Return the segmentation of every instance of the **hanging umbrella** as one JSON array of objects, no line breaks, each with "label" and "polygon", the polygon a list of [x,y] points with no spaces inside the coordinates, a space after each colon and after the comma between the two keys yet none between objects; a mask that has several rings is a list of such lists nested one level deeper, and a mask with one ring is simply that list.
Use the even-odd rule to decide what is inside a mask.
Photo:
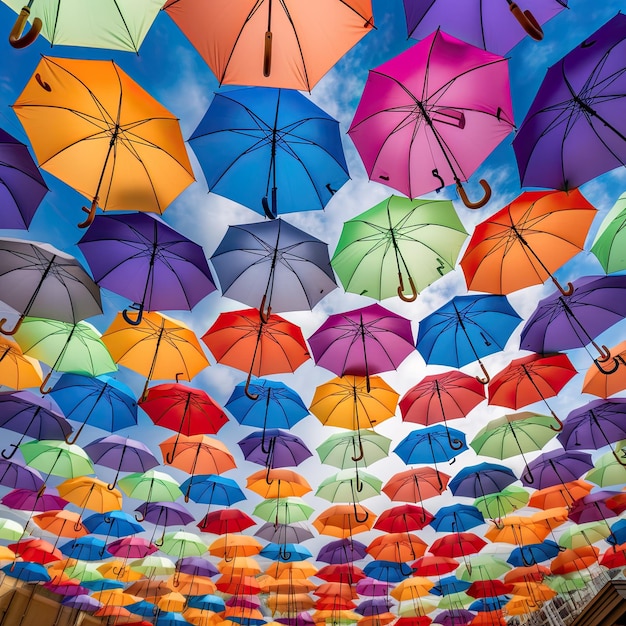
[{"label": "hanging umbrella", "polygon": [[524,485],[539,489],[559,485],[563,486],[570,481],[575,481],[594,466],[590,454],[583,452],[566,452],[560,449],[544,453],[529,463],[528,469],[533,479],[532,483],[526,480],[526,474],[522,475],[521,480]]},{"label": "hanging umbrella", "polygon": [[363,472],[357,473],[354,468],[350,468],[341,471],[328,477],[321,481],[315,493],[315,495],[331,502],[344,502],[346,503],[357,502],[379,495],[382,485],[382,480],[370,474]]},{"label": "hanging umbrella", "polygon": [[552,574],[559,575],[575,573],[588,568],[597,563],[600,552],[599,548],[595,546],[584,546],[577,549],[567,549],[561,553],[551,562],[550,567]]},{"label": "hanging umbrella", "polygon": [[378,517],[373,528],[387,532],[408,532],[422,529],[434,520],[434,516],[423,508],[410,504],[403,504],[384,510]]},{"label": "hanging umbrella", "polygon": [[246,487],[266,499],[277,499],[291,497],[299,497],[311,491],[311,487],[307,480],[301,475],[294,471],[283,469],[273,469],[268,472],[262,471],[254,473],[247,478]]},{"label": "hanging umbrella", "polygon": [[475,498],[500,491],[518,479],[510,468],[502,465],[487,463],[481,463],[477,465],[464,467],[454,476],[449,485],[450,489],[454,495],[471,497]]},{"label": "hanging umbrella", "polygon": [[391,500],[395,501],[421,503],[426,499],[439,495],[446,489],[450,476],[429,467],[424,467],[400,472],[391,477],[381,489]]},{"label": "hanging umbrella", "polygon": [[[253,556],[259,554],[263,548],[262,544],[253,537],[246,535],[234,534],[220,537],[211,543],[208,547],[209,554],[224,559],[227,563],[237,556]],[[208,561],[201,559],[202,563],[199,563],[204,571],[208,572],[209,569],[214,569]],[[215,570],[210,575],[215,575],[219,572]],[[207,573],[195,572],[202,575],[208,575]]]},{"label": "hanging umbrella", "polygon": [[456,531],[456,533],[443,536],[435,540],[429,547],[429,551],[436,556],[452,558],[464,557],[480,552],[488,543],[473,533]]},{"label": "hanging umbrella", "polygon": [[69,542],[60,546],[60,551],[68,558],[76,561],[80,560],[85,561],[98,561],[111,556],[107,550],[104,540],[97,538],[90,534],[85,536],[76,538]]},{"label": "hanging umbrella", "polygon": [[528,505],[535,508],[540,508],[547,509],[557,507],[564,507],[569,508],[573,501],[589,493],[594,486],[582,480],[576,480],[563,483],[559,482],[555,485],[536,490],[530,497]]},{"label": "hanging umbrella", "polygon": [[624,256],[621,251],[623,248],[623,228],[625,216],[624,211],[626,198],[626,194],[621,194],[617,201],[605,216],[597,232],[593,243],[590,250],[596,257],[607,274],[614,273],[626,269],[626,265],[624,262]]},{"label": "hanging umbrella", "polygon": [[295,522],[308,520],[315,509],[309,505],[300,498],[301,497],[290,497],[266,499],[254,507],[253,514],[259,517],[265,521],[274,521],[275,524],[287,524]]},{"label": "hanging umbrella", "polygon": [[371,541],[367,548],[367,552],[376,560],[384,560],[401,563],[407,562],[424,555],[427,548],[427,544],[415,534],[404,532],[387,533],[378,537]]},{"label": "hanging umbrella", "polygon": [[73,478],[94,473],[94,468],[92,462],[82,448],[75,444],[68,444],[63,441],[36,440],[19,445],[20,450],[27,464],[31,467],[47,473],[47,478],[52,475],[67,478]]},{"label": "hanging umbrella", "polygon": [[350,537],[336,540],[329,542],[321,549],[317,555],[316,560],[333,565],[340,564],[351,564],[359,560],[365,559],[367,556],[366,545]]},{"label": "hanging umbrella", "polygon": [[249,515],[238,509],[234,508],[227,508],[207,513],[198,525],[202,532],[208,532],[221,535],[235,532],[241,532],[247,528],[255,525],[256,523]]},{"label": "hanging umbrella", "polygon": [[[194,517],[181,505],[174,502],[146,502],[135,509],[135,519],[140,522],[147,521],[155,525],[151,538],[157,546],[162,541],[162,537],[168,526],[185,526],[193,521]],[[160,540],[155,540],[156,532],[159,525],[163,525],[163,532]]]},{"label": "hanging umbrella", "polygon": [[498,54],[506,54],[527,34],[538,41],[544,37],[541,25],[567,7],[567,0],[522,0],[519,5],[512,2],[506,3],[501,1],[483,2],[476,5],[458,5],[445,0],[439,0],[425,4],[415,0],[403,0],[409,36],[418,40],[428,35],[434,30],[440,27],[446,32],[467,42]]},{"label": "hanging umbrella", "polygon": [[[348,179],[348,170],[343,151],[338,122],[298,91],[259,87],[216,93],[205,115],[189,140],[205,174],[209,190],[237,202],[273,220],[280,213],[323,209],[333,195]],[[256,250],[257,261],[259,251],[273,266],[261,273],[261,285],[256,286],[254,292],[262,296],[264,288],[271,287],[272,279],[289,278],[284,270],[274,264],[283,249],[288,258],[298,261],[305,249],[311,264],[320,266],[315,271],[322,293],[314,297],[316,301],[335,286],[333,273],[328,264],[326,244],[285,223],[274,226],[260,224],[231,227],[212,258],[218,261],[217,270],[221,277],[222,254],[239,245],[244,253],[237,265],[249,263],[244,259]],[[230,289],[235,268],[225,272],[226,284],[220,279],[223,289]],[[282,308],[280,297],[275,303],[275,312],[290,310]],[[254,301],[245,303],[258,308],[260,300],[249,294]],[[289,281],[298,291],[298,297],[305,286]],[[266,295],[270,304],[271,289]],[[286,294],[281,302],[289,302]],[[304,263],[297,263],[305,270]]]},{"label": "hanging umbrella", "polygon": [[457,570],[456,575],[460,580],[472,582],[482,580],[494,580],[500,578],[511,569],[511,566],[504,561],[489,554],[477,554],[468,559],[468,564],[461,564]]},{"label": "hanging umbrella", "polygon": [[88,322],[69,323],[60,321],[33,317],[25,318],[15,336],[24,353],[49,365],[51,369],[43,379],[39,389],[44,394],[52,390],[45,387],[53,372],[58,371],[92,376],[96,376],[113,372],[117,367],[103,342],[99,332]]},{"label": "hanging umbrella", "polygon": [[172,502],[179,498],[182,494],[177,482],[169,475],[153,469],[140,473],[133,473],[119,480],[119,485],[122,490],[127,496],[149,502]]},{"label": "hanging umbrella", "polygon": [[32,491],[39,491],[45,483],[38,471],[25,465],[23,461],[15,459],[7,460],[0,457],[0,485],[13,489],[20,488],[28,489]]},{"label": "hanging umbrella", "polygon": [[448,506],[442,507],[438,510],[430,524],[437,532],[448,531],[467,531],[485,522],[483,514],[474,506],[458,503]]},{"label": "hanging umbrella", "polygon": [[272,522],[267,522],[260,527],[254,534],[259,537],[275,543],[301,543],[309,539],[314,538],[314,534],[310,531],[307,524],[301,522],[297,522],[289,524],[278,524],[276,527]]},{"label": "hanging umbrella", "polygon": [[456,297],[420,321],[416,347],[427,363],[461,367],[477,360],[486,378],[478,380],[486,385],[491,378],[480,358],[504,349],[506,342],[521,320],[520,316],[512,308],[505,296],[493,295],[469,295]]},{"label": "hanging umbrella", "polygon": [[[36,512],[43,512],[47,510],[54,509],[59,510],[64,508],[68,503],[68,501],[49,491],[40,495],[36,490],[17,488],[7,493],[0,499],[0,503],[9,509]],[[12,539],[9,537],[2,537],[2,533],[5,528],[1,525],[10,521],[0,519],[0,537]]]},{"label": "hanging umbrella", "polygon": [[623,462],[625,458],[623,448],[619,448],[619,443],[615,450],[606,453],[597,458],[594,462],[594,468],[585,474],[585,479],[602,487],[622,484],[626,483],[626,467],[621,463],[615,460],[614,451],[618,454]]},{"label": "hanging umbrella", "polygon": [[313,525],[318,531],[321,534],[345,538],[371,529],[376,518],[376,514],[358,503],[353,506],[344,504],[336,504],[321,512],[313,521]]},{"label": "hanging umbrella", "polygon": [[[504,58],[476,48],[438,30],[398,56],[370,71],[363,94],[348,132],[355,144],[371,180],[377,180],[413,198],[454,183],[461,199],[469,208],[479,208],[489,200],[492,191],[485,180],[479,181],[486,195],[476,203],[470,201],[462,184],[513,128],[513,120],[507,62]],[[485,97],[485,85],[489,85],[489,94]]]},{"label": "hanging umbrella", "polygon": [[122,495],[117,489],[109,490],[106,483],[96,478],[81,476],[82,477],[71,478],[64,481],[57,486],[57,490],[61,496],[81,509],[81,515],[83,515],[87,509],[102,513],[121,510],[122,506]]},{"label": "hanging umbrella", "polygon": [[591,366],[586,373],[582,388],[582,393],[589,393],[604,398],[614,395],[626,388],[626,368],[618,366],[626,364],[626,340],[609,349],[610,352],[619,364],[615,371],[606,372],[600,369],[595,366]]},{"label": "hanging umbrella", "polygon": [[344,223],[341,235],[331,262],[346,291],[368,296],[380,300],[397,295],[404,301],[415,301],[418,293],[454,268],[460,249],[466,238],[467,234],[455,211],[452,202],[443,200],[412,200],[396,196],[391,196],[374,207]]},{"label": "hanging umbrella", "polygon": [[[324,0],[315,6],[315,11],[307,10],[297,3],[285,2],[273,10],[272,2],[245,2],[234,10],[230,4],[216,4],[209,10],[196,0],[169,0],[163,7],[189,39],[215,74],[220,84],[263,85],[310,91],[325,73],[353,46],[373,28],[372,4],[367,0],[351,0],[347,2]],[[322,35],[325,45],[319,46]]]},{"label": "hanging umbrella", "polygon": [[189,494],[189,498],[195,502],[211,505],[225,506],[231,506],[235,503],[246,499],[246,497],[236,481],[216,474],[208,474],[206,475],[194,475],[181,484],[181,490]]},{"label": "hanging umbrella", "polygon": [[[350,467],[366,467],[388,456],[391,439],[379,434],[372,430],[362,430],[348,433],[341,432],[333,434],[324,441],[316,449],[322,463],[342,469]],[[363,451],[362,459],[360,454],[361,446]]]},{"label": "hanging umbrella", "polygon": [[607,525],[605,521],[599,521],[586,522],[581,524],[574,524],[566,529],[559,537],[558,542],[562,547],[575,549],[587,545],[591,545],[605,539],[610,543],[614,538],[612,533],[613,529]]},{"label": "hanging umbrella", "polygon": [[279,468],[297,466],[313,455],[302,439],[288,432],[277,429],[270,429],[265,431],[256,431],[246,436],[238,442],[246,460],[259,464],[267,468],[268,474],[274,468]]},{"label": "hanging umbrella", "polygon": [[543,283],[549,278],[564,295],[571,295],[571,283],[564,289],[553,274],[563,264],[583,249],[587,233],[597,211],[576,188],[569,192],[524,192],[512,202],[486,220],[477,225],[467,248],[460,262],[469,290],[500,294],[507,294],[525,287]]},{"label": "hanging umbrella", "polygon": [[40,364],[34,359],[24,355],[20,347],[12,341],[0,336],[0,378],[3,382],[4,386],[14,389],[19,390],[31,387],[37,387],[41,384],[43,376]]},{"label": "hanging umbrella", "polygon": [[437,471],[437,463],[446,462],[453,463],[457,456],[467,449],[465,442],[465,434],[461,431],[437,425],[425,428],[415,429],[400,441],[393,451],[408,465],[415,464],[431,464]]},{"label": "hanging umbrella", "polygon": [[248,390],[252,375],[258,376],[295,371],[303,363],[310,358],[300,328],[277,315],[270,315],[266,318],[259,315],[259,311],[255,309],[221,313],[214,324],[209,328],[202,338],[218,362],[248,372],[248,376],[244,390],[251,399],[258,399]]},{"label": "hanging umbrella", "polygon": [[99,215],[77,244],[85,257],[97,284],[129,299],[134,303],[130,308],[137,311],[137,318],[131,318],[126,309],[123,314],[128,323],[135,324],[140,323],[143,311],[170,310],[190,310],[201,300],[216,289],[205,255],[201,247],[170,227],[157,216],[139,213],[115,215]]},{"label": "hanging umbrella", "polygon": [[[43,57],[29,82],[13,106],[31,141],[40,166],[78,191],[91,202],[87,219],[80,225],[85,228],[92,222],[98,205],[104,210],[126,210],[130,199],[134,210],[161,213],[194,179],[192,171],[176,118],[131,79],[112,61],[100,61]],[[60,130],[54,137],[43,131],[51,125]],[[84,163],[82,168],[73,167],[74,163]]]},{"label": "hanging umbrella", "polygon": [[81,516],[77,513],[65,510],[57,511],[52,510],[37,514],[32,517],[33,522],[42,529],[47,531],[57,536],[57,542],[60,537],[67,537],[74,538],[87,535],[88,531],[82,522]]},{"label": "hanging umbrella", "polygon": [[142,314],[141,324],[129,326],[119,313],[101,338],[116,362],[146,377],[142,400],[146,397],[149,383],[153,379],[172,378],[190,380],[209,364],[195,334],[182,322],[158,313],[150,312]]},{"label": "hanging umbrella", "polygon": [[609,170],[622,166],[626,157],[625,127],[620,113],[625,74],[622,53],[626,32],[626,15],[618,14],[547,70],[545,77],[533,102],[513,141],[522,186],[548,187],[554,189],[573,189]]},{"label": "hanging umbrella", "polygon": [[84,521],[84,527],[91,533],[105,535],[105,545],[108,541],[109,537],[123,537],[143,532],[144,528],[136,522],[135,518],[122,511],[111,511],[102,513],[96,513],[88,517]]},{"label": "hanging umbrella", "polygon": [[480,511],[480,513],[500,525],[500,520],[509,513],[527,505],[529,500],[530,495],[526,489],[513,485],[509,486],[497,492],[486,494],[478,498],[474,502],[474,507]]}]

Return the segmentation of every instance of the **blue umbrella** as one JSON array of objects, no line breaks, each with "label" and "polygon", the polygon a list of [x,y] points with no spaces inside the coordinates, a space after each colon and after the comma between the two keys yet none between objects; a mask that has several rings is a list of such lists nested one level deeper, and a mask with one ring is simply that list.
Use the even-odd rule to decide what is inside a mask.
[{"label": "blue umbrella", "polygon": [[81,423],[80,427],[69,441],[66,436],[66,443],[75,443],[87,422],[92,426],[111,432],[117,431],[137,424],[137,403],[131,389],[124,384],[108,376],[91,377],[70,373],[64,373],[55,384],[50,394],[60,407],[67,418]]},{"label": "blue umbrella", "polygon": [[206,475],[195,475],[190,477],[181,484],[181,489],[184,493],[188,493],[191,500],[197,503],[202,503],[212,505],[230,506],[235,503],[246,499],[246,497],[236,481],[232,479],[213,474]]},{"label": "blue umbrella", "polygon": [[518,547],[511,551],[507,562],[515,567],[521,567],[534,565],[552,559],[558,555],[561,550],[560,546],[553,541],[548,540],[544,540],[544,542],[539,544],[530,544]]},{"label": "blue umbrella", "polygon": [[28,583],[49,582],[51,579],[45,566],[34,562],[22,561],[16,561],[1,568],[6,575]]},{"label": "blue umbrella", "polygon": [[110,511],[112,512],[98,513],[92,515],[83,520],[83,524],[89,532],[95,534],[106,535],[105,543],[107,543],[109,537],[124,537],[144,531],[144,528],[130,515],[122,511]]},{"label": "blue umbrella", "polygon": [[215,595],[208,594],[200,596],[189,596],[188,605],[191,608],[197,608],[202,610],[211,611],[218,613],[225,610],[225,601],[220,597]]},{"label": "blue umbrella", "polygon": [[280,544],[274,543],[269,543],[260,551],[259,555],[266,558],[276,561],[289,562],[293,562],[302,561],[312,557],[312,554],[306,547],[291,543]]},{"label": "blue umbrella", "polygon": [[498,596],[480,599],[472,603],[468,608],[470,611],[485,612],[496,611],[501,609],[508,603],[512,596],[502,595],[502,596]]},{"label": "blue umbrella", "polygon": [[93,561],[98,561],[112,556],[106,549],[106,545],[104,541],[91,535],[87,535],[72,540],[62,545],[59,549],[66,557],[78,560]]},{"label": "blue umbrella", "polygon": [[380,560],[375,560],[368,563],[363,569],[364,574],[369,577],[389,583],[397,583],[412,575],[413,571],[406,563],[402,563]]},{"label": "blue umbrella", "polygon": [[488,494],[499,492],[518,479],[510,468],[501,465],[489,463],[481,463],[476,465],[463,468],[449,483],[448,485],[453,494],[459,496],[464,496],[476,498],[483,497]]},{"label": "blue umbrella", "polygon": [[159,612],[155,622],[154,621],[154,626],[181,626],[190,624],[180,613],[172,612]]},{"label": "blue umbrella", "polygon": [[155,614],[157,610],[156,605],[145,600],[141,600],[141,601],[130,604],[125,607],[128,611],[134,614],[144,617],[148,617],[152,618]]},{"label": "blue umbrella", "polygon": [[611,525],[611,533],[606,539],[607,542],[613,545],[619,545],[626,542],[626,519],[620,519],[620,520]]},{"label": "blue umbrella", "polygon": [[116,589],[121,589],[126,587],[127,583],[122,581],[105,578],[91,581],[81,581],[81,586],[85,587],[93,592],[100,591]]},{"label": "blue umbrella", "polygon": [[465,434],[458,430],[439,425],[416,429],[410,432],[393,450],[407,465],[414,464],[424,464],[433,465],[437,470],[437,463],[453,461],[457,455],[468,449],[465,440]]},{"label": "blue umbrella", "polygon": [[446,576],[448,577],[441,578],[437,584],[430,590],[430,593],[435,595],[442,596],[461,592],[465,591],[473,584],[467,581],[460,580],[453,576]]},{"label": "blue umbrella", "polygon": [[349,178],[341,140],[339,123],[298,91],[261,87],[217,92],[204,117],[188,141],[199,160],[210,191],[235,201],[273,219],[280,213],[323,209],[333,195]]},{"label": "blue umbrella", "polygon": [[458,368],[477,360],[486,377],[480,381],[487,385],[490,378],[481,358],[504,349],[509,337],[521,321],[520,317],[511,306],[505,296],[487,294],[479,295],[456,296],[446,304],[422,320],[419,325],[416,347],[428,364],[447,365]]},{"label": "blue umbrella", "polygon": [[442,507],[438,510],[430,524],[437,532],[465,532],[477,526],[485,523],[483,515],[475,506],[458,503],[448,506]]}]

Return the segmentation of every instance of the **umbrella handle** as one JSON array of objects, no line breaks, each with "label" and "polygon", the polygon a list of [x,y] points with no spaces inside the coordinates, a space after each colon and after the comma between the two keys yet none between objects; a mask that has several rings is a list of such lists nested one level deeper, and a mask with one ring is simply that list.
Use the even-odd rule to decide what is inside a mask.
[{"label": "umbrella handle", "polygon": [[609,375],[617,371],[620,365],[620,360],[622,363],[624,362],[622,358],[618,356],[619,357],[614,357],[613,362],[614,360],[614,365],[609,370],[605,370],[600,364],[602,362],[606,362],[602,359],[598,358],[599,359],[594,359],[594,363],[599,370],[605,375]]},{"label": "umbrella handle", "polygon": [[80,532],[83,528],[83,524],[79,521],[78,521],[74,523],[74,529],[76,532]]},{"label": "umbrella handle", "polygon": [[0,334],[12,336],[18,331],[22,324],[25,318],[25,315],[21,315],[18,319],[15,326],[12,330],[7,330],[3,328],[7,321],[7,318],[0,319]]},{"label": "umbrella handle", "polygon": [[264,212],[266,216],[270,219],[276,219],[277,215],[277,188],[273,186],[272,190],[271,203],[272,201],[271,207],[267,196],[264,196],[261,201]]},{"label": "umbrella handle", "polygon": [[355,521],[359,523],[364,523],[368,520],[369,516],[369,512],[365,510],[365,516],[363,519],[359,518],[356,503],[353,503],[354,507],[353,506],[354,510]]},{"label": "umbrella handle", "polygon": [[269,77],[271,72],[272,44],[272,32],[268,30],[265,34],[264,46],[263,69],[263,74],[265,77]]},{"label": "umbrella handle", "polygon": [[98,204],[98,198],[97,196],[93,198],[90,208],[82,207],[82,210],[87,214],[87,218],[82,222],[78,223],[78,228],[86,228],[90,226],[93,221],[95,217],[96,211]]},{"label": "umbrella handle", "polygon": [[520,551],[521,557],[523,562],[525,566],[530,567],[536,564],[535,561],[527,561],[523,548],[521,548]]},{"label": "umbrella handle", "polygon": [[550,427],[553,431],[557,432],[561,432],[563,429],[563,423],[557,416],[554,412],[555,411],[551,411],[551,413],[552,417],[556,420],[557,424],[557,426],[556,427],[551,424]]},{"label": "umbrella handle", "polygon": [[292,555],[292,553],[288,551],[286,551],[284,544],[279,550],[279,559],[285,561],[289,561]]},{"label": "umbrella handle", "polygon": [[612,453],[614,457],[620,465],[626,467],[626,463],[620,456],[617,451],[613,450]]},{"label": "umbrella handle", "polygon": [[596,349],[600,355],[597,360],[602,363],[607,362],[612,357],[611,352],[609,348],[605,345],[599,345],[593,341],[592,344]]},{"label": "umbrella handle", "polygon": [[266,294],[264,294],[262,298],[261,303],[259,308],[259,312],[260,318],[262,323],[268,323],[271,313],[271,306],[268,306],[265,312]]},{"label": "umbrella handle", "polygon": [[542,40],[544,35],[542,28],[534,16],[529,10],[522,11],[515,2],[511,2],[509,7],[513,15],[517,20],[525,31],[534,39],[538,41]]},{"label": "umbrella handle", "polygon": [[251,370],[248,374],[248,375],[244,389],[244,391],[247,397],[252,400],[257,400],[259,396],[258,395],[251,392],[250,392],[249,388],[251,381],[251,374],[252,376]]},{"label": "umbrella handle", "polygon": [[432,170],[432,175],[438,180],[440,184],[439,187],[434,190],[437,194],[438,193],[446,186],[445,183],[444,179],[442,177],[439,173],[437,168],[436,168]]},{"label": "umbrella handle", "polygon": [[[122,310],[122,316],[125,321],[129,324],[134,326],[138,326],[141,322],[143,317],[144,305],[135,303],[126,309]],[[137,317],[133,320],[128,314],[128,310],[130,309],[137,311]]]},{"label": "umbrella handle", "polygon": [[11,46],[17,49],[24,48],[33,43],[40,33],[42,26],[42,20],[37,17],[34,18],[31,28],[27,33],[23,34],[24,28],[30,14],[30,10],[28,6],[24,6],[20,12],[9,35],[9,42]]},{"label": "umbrella handle", "polygon": [[[527,464],[525,473],[522,477],[526,482],[531,484],[534,483],[535,478],[532,472],[528,466]],[[555,429],[553,428],[553,430],[557,430]]]},{"label": "umbrella handle", "polygon": [[9,444],[9,447],[13,448],[12,452],[7,454],[6,449],[3,449],[0,453],[3,458],[8,460],[12,458],[15,454],[17,452],[18,446],[17,444]]},{"label": "umbrella handle", "polygon": [[479,375],[475,377],[478,381],[484,385],[486,385],[490,382],[491,378],[483,363],[479,360],[479,364],[485,376],[482,379]]},{"label": "umbrella handle", "polygon": [[139,513],[139,518],[136,511],[134,516],[137,521],[138,522],[140,523],[144,521],[145,520],[145,516],[141,513]]},{"label": "umbrella handle", "polygon": [[411,290],[411,295],[407,296],[404,293],[404,285],[401,271],[398,274],[399,281],[399,285],[397,289],[398,296],[405,302],[412,302],[416,300],[418,293],[415,286],[414,282],[411,276],[409,274],[408,278]]},{"label": "umbrella handle", "polygon": [[357,456],[353,456],[351,457],[352,461],[358,462],[358,461],[363,459],[364,457],[364,451],[362,442],[359,438],[358,444],[359,442],[359,452]]},{"label": "umbrella handle", "polygon": [[554,284],[563,296],[571,296],[574,291],[574,287],[571,282],[567,282],[567,288],[564,288],[553,275],[551,278]]},{"label": "umbrella handle", "polygon": [[490,200],[492,192],[490,187],[486,180],[480,178],[479,183],[483,189],[484,193],[483,197],[479,200],[475,202],[469,200],[467,194],[460,181],[457,180],[456,185],[457,192],[466,207],[472,209],[478,209],[482,207]]},{"label": "umbrella handle", "polygon": [[81,424],[81,425],[78,430],[74,433],[69,433],[68,435],[64,437],[65,442],[69,445],[71,445],[75,444],[83,429],[86,423],[86,421]]},{"label": "umbrella handle", "polygon": [[42,395],[46,395],[52,391],[52,386],[47,388],[47,390],[45,387],[47,384],[52,374],[52,370],[50,370],[44,377],[40,386],[39,389]]}]

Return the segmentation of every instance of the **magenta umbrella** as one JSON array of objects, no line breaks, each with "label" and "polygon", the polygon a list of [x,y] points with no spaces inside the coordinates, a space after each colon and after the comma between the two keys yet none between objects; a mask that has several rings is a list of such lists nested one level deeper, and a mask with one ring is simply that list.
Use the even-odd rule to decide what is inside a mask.
[{"label": "magenta umbrella", "polygon": [[454,183],[463,202],[470,208],[480,208],[490,199],[491,191],[486,181],[480,179],[485,195],[479,202],[470,202],[462,185],[492,151],[514,129],[507,59],[465,43],[438,30],[417,44],[389,61],[371,70],[349,131],[371,180],[379,181],[413,198]]}]

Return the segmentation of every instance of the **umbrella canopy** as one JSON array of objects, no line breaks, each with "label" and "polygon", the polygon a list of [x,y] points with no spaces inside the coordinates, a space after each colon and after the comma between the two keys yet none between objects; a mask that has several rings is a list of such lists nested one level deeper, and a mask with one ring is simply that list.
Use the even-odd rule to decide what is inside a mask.
[{"label": "umbrella canopy", "polygon": [[[461,183],[466,180],[489,154],[513,130],[513,120],[507,62],[504,58],[476,48],[438,30],[398,56],[370,71],[365,88],[348,132],[356,145],[370,179],[380,181],[410,197],[418,196],[453,183],[466,205],[478,208],[488,201],[491,191],[487,183],[481,180],[485,195],[478,203],[470,201]],[[489,85],[489,96],[485,97],[485,85]]]},{"label": "umbrella canopy", "polygon": [[[575,188],[607,171],[623,165],[626,158],[625,126],[619,113],[626,74],[623,70],[622,51],[626,45],[626,15],[619,13],[560,60],[548,69],[537,94],[513,141],[522,186],[532,186],[566,190]],[[579,159],[579,154],[585,154],[587,158]]]},{"label": "umbrella canopy", "polygon": [[[349,178],[342,146],[338,122],[298,91],[260,87],[216,93],[205,115],[191,137],[190,142],[204,171],[209,190],[242,204],[270,218],[274,218],[280,213],[323,209],[333,195]],[[318,247],[325,265],[322,287],[328,290],[334,282],[333,275],[324,258],[326,251],[322,243],[293,227],[286,226],[282,242],[276,236],[284,226],[256,228],[251,226],[274,249],[284,248],[291,235],[310,240],[301,247],[300,252],[308,248],[311,262],[316,263],[312,252]],[[239,240],[244,244],[242,250],[251,246],[258,251],[260,243],[240,232],[228,231],[217,257]],[[259,306],[258,301],[246,304]],[[228,281],[224,289],[231,287]],[[293,251],[299,256],[297,248]]]},{"label": "umbrella canopy", "polygon": [[341,235],[331,262],[346,291],[368,296],[380,300],[397,295],[404,301],[413,301],[422,290],[453,269],[460,249],[466,238],[467,234],[450,201],[436,200],[412,200],[396,196],[392,196],[372,208],[344,223]]},{"label": "umbrella canopy", "polygon": [[454,495],[464,495],[470,497],[477,497],[500,491],[518,479],[511,469],[505,466],[489,463],[481,463],[477,465],[465,467],[458,472],[450,482],[450,489]]},{"label": "umbrella canopy", "polygon": [[441,494],[446,489],[450,476],[429,467],[424,467],[400,472],[391,477],[381,489],[391,500],[396,501],[420,503],[424,500]]},{"label": "umbrella canopy", "polygon": [[296,466],[313,455],[303,440],[289,432],[278,429],[269,429],[265,431],[256,431],[248,435],[238,442],[246,460],[262,465],[268,468],[278,468]]},{"label": "umbrella canopy", "polygon": [[[227,2],[218,2],[209,10],[196,0],[168,0],[164,8],[189,39],[215,74],[220,84],[261,85],[310,91],[335,62],[374,27],[371,0],[351,0],[347,1],[325,0],[311,8],[289,0],[272,10],[272,2],[247,1],[235,9]],[[325,45],[318,45],[322,35]]]},{"label": "umbrella canopy", "polygon": [[[626,388],[626,368],[618,366],[616,370],[607,372],[598,368],[594,365],[590,367],[586,373],[582,388],[583,393],[589,393],[604,398],[614,395]],[[626,341],[618,344],[609,349],[611,354],[622,366],[626,356]]]},{"label": "umbrella canopy", "polygon": [[145,502],[172,502],[179,498],[182,494],[177,482],[168,474],[152,469],[142,473],[140,472],[130,474],[119,481],[119,485],[123,492],[130,497],[142,500]]},{"label": "umbrella canopy", "polygon": [[[372,430],[361,430],[356,432],[344,433],[336,433],[332,435],[316,448],[318,454],[322,463],[343,469],[350,467],[366,467],[388,456],[391,439],[379,434]],[[362,458],[360,453],[361,447],[363,452]]]},{"label": "umbrella canopy", "polygon": [[51,475],[67,478],[73,478],[94,473],[94,468],[92,462],[82,448],[75,444],[68,444],[64,441],[35,440],[20,445],[20,450],[27,464],[31,467]]},{"label": "umbrella canopy", "polygon": [[101,513],[122,509],[122,495],[117,489],[109,490],[106,483],[98,479],[84,476],[74,478],[71,478],[64,481],[57,486],[57,491],[62,497],[84,510],[89,509]]},{"label": "umbrella canopy", "polygon": [[430,525],[438,532],[447,531],[467,531],[485,522],[483,515],[475,506],[474,506],[459,503],[440,508],[435,515]]},{"label": "umbrella canopy", "polygon": [[461,431],[436,425],[425,428],[417,429],[410,432],[393,450],[407,465],[416,464],[431,464],[436,468],[438,462],[450,461],[467,449],[465,442],[465,434]]},{"label": "umbrella canopy", "polygon": [[43,375],[40,364],[34,359],[24,355],[19,345],[3,337],[0,337],[0,377],[6,387],[18,390],[31,387],[36,387],[40,385],[42,381]]},{"label": "umbrella canopy", "polygon": [[626,268],[623,255],[621,251],[623,247],[623,231],[624,221],[626,216],[625,211],[626,194],[622,194],[604,218],[598,230],[595,238],[590,250],[596,257],[607,274],[616,272]]},{"label": "umbrella canopy", "polygon": [[[571,481],[575,481],[594,466],[590,454],[583,452],[566,452],[560,449],[549,452],[543,453],[528,464],[529,475],[523,474],[521,478],[523,484],[538,489],[559,485],[564,485]],[[532,482],[528,481],[528,477],[532,477]]]}]

